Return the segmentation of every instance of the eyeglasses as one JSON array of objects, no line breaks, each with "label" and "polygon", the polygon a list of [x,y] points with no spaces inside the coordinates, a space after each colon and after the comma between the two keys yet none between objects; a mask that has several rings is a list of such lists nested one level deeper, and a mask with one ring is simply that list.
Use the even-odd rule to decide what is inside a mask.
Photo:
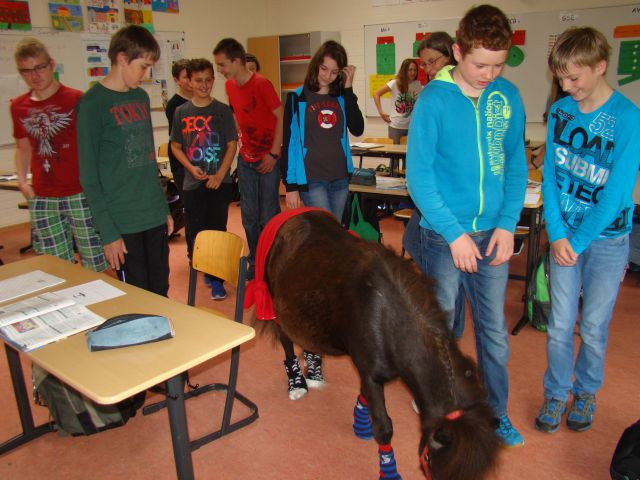
[{"label": "eyeglasses", "polygon": [[18,70],[21,75],[28,76],[34,75],[36,73],[40,74],[50,66],[50,61],[46,62],[35,66],[36,67],[30,68],[20,69]]},{"label": "eyeglasses", "polygon": [[446,55],[442,54],[441,55],[432,60],[426,62],[422,62],[421,65],[422,68],[429,67],[433,66],[439,59],[445,56]]}]

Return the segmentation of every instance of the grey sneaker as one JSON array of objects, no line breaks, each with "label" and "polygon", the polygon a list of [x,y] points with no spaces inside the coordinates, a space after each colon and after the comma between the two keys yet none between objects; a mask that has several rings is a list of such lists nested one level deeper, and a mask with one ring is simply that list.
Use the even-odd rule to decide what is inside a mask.
[{"label": "grey sneaker", "polygon": [[596,408],[596,404],[595,395],[585,393],[581,393],[574,396],[573,402],[567,417],[567,426],[572,430],[581,432],[591,428]]},{"label": "grey sneaker", "polygon": [[535,426],[538,430],[549,433],[555,433],[559,428],[561,418],[566,409],[566,403],[560,400],[549,398],[545,398],[544,402],[535,420]]}]

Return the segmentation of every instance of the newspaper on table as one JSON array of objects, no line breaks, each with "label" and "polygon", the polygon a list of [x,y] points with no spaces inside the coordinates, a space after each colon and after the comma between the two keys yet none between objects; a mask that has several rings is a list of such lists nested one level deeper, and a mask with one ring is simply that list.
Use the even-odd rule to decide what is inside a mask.
[{"label": "newspaper on table", "polygon": [[0,307],[0,328],[19,321],[24,320],[72,305],[76,302],[71,298],[62,297],[55,293],[51,292],[47,292],[40,295],[7,305]]},{"label": "newspaper on table", "polygon": [[82,305],[73,304],[69,306],[40,315],[22,320],[0,328],[0,335],[9,343],[20,350],[28,352],[48,344],[94,327],[104,322],[104,318],[92,312]]},{"label": "newspaper on table", "polygon": [[9,300],[40,290],[54,286],[65,281],[64,279],[49,274],[40,270],[35,270],[30,272],[2,280],[0,280],[0,303]]}]

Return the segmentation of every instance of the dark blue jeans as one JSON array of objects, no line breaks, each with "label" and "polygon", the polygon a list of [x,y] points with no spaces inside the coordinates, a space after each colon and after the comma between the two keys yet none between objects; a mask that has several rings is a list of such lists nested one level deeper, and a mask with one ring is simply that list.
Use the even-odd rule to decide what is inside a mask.
[{"label": "dark blue jeans", "polygon": [[280,206],[279,192],[280,172],[279,162],[277,162],[272,171],[263,175],[257,171],[258,162],[251,163],[247,162],[239,155],[237,168],[241,198],[241,213],[242,223],[245,230],[249,247],[249,262],[253,266],[259,236],[266,223],[281,211]]}]

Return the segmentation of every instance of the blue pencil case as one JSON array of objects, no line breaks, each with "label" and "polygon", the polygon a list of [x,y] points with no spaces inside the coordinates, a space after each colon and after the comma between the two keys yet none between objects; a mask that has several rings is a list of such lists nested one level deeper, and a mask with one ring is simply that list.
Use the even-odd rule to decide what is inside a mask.
[{"label": "blue pencil case", "polygon": [[110,318],[93,330],[87,333],[87,344],[90,351],[96,351],[144,344],[173,338],[175,334],[173,327],[169,319],[163,316],[148,314],[125,314]]}]

